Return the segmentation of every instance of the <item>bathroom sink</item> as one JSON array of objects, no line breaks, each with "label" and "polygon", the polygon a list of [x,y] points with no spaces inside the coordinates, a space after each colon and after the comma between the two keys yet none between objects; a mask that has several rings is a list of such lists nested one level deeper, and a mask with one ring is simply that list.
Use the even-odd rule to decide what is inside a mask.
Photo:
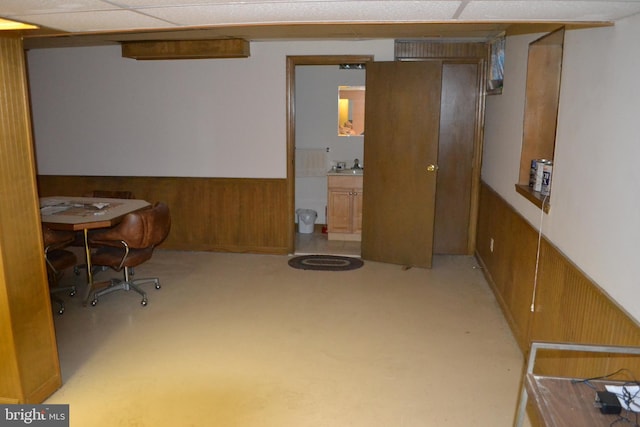
[{"label": "bathroom sink", "polygon": [[335,171],[340,174],[355,175],[362,175],[363,173],[363,169],[345,169],[341,170]]}]

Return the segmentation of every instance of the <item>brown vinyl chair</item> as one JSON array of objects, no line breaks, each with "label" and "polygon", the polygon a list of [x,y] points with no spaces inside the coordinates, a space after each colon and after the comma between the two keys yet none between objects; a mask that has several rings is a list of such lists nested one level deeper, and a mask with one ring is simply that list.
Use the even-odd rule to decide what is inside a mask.
[{"label": "brown vinyl chair", "polygon": [[76,292],[76,286],[59,287],[59,284],[65,269],[72,267],[76,264],[77,258],[74,253],[64,248],[70,245],[74,240],[74,232],[53,230],[43,225],[42,230],[44,246],[44,255],[47,268],[47,273],[51,298],[58,306],[58,313],[63,315],[65,308],[64,302],[57,294],[63,292],[69,292],[69,296],[74,296]]},{"label": "brown vinyl chair", "polygon": [[[83,197],[105,198],[128,199],[134,199],[135,197],[133,192],[128,190],[94,190],[84,194]],[[82,231],[78,231],[80,232],[76,232],[74,241],[71,246],[83,247],[85,246],[84,235]],[[82,264],[74,266],[74,274],[79,275],[81,269],[86,268],[86,264]],[[133,269],[131,273],[133,274]]]},{"label": "brown vinyl chair", "polygon": [[168,235],[171,225],[170,213],[167,204],[158,201],[151,207],[127,214],[120,223],[112,228],[104,230],[98,230],[90,236],[90,246],[96,251],[91,254],[92,265],[109,267],[116,271],[123,271],[124,279],[112,279],[108,282],[108,286],[95,292],[91,304],[95,306],[101,296],[105,295],[118,290],[133,290],[142,295],[141,305],[147,306],[147,294],[139,286],[146,283],[154,283],[157,290],[161,288],[158,277],[131,279],[130,269],[139,265],[150,259],[156,246],[160,244]]}]

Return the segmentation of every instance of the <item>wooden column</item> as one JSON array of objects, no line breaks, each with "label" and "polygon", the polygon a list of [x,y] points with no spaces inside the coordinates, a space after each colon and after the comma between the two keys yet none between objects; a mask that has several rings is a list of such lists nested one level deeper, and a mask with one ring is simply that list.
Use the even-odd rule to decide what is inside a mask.
[{"label": "wooden column", "polygon": [[0,403],[40,403],[62,385],[43,251],[33,148],[23,46],[20,37],[0,36]]}]

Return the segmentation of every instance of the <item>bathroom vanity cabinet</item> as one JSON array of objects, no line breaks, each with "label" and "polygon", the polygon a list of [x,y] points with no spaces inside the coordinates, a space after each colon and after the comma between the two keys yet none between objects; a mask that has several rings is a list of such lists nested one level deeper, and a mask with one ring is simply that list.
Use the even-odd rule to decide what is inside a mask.
[{"label": "bathroom vanity cabinet", "polygon": [[328,174],[328,210],[327,214],[328,236],[328,240],[340,240],[361,241],[361,236],[363,188],[363,175],[357,175],[351,176],[340,174]]}]

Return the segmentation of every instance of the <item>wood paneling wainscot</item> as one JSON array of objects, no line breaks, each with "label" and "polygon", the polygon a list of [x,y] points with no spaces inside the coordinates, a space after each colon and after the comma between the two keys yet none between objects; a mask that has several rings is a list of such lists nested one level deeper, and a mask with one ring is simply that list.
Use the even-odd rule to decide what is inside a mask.
[{"label": "wood paneling wainscot", "polygon": [[482,184],[480,194],[476,255],[484,266],[484,271],[516,339],[522,351],[526,353],[529,346],[529,325],[531,316],[530,309],[533,292],[533,280],[535,273],[535,261],[537,242],[537,234],[529,224],[489,187]]},{"label": "wood paneling wainscot", "polygon": [[80,196],[95,190],[128,190],[133,192],[136,198],[152,202],[163,201],[168,204],[172,217],[172,230],[161,248],[184,250],[286,254],[292,251],[289,237],[294,231],[295,223],[289,222],[286,179],[255,179],[164,177],[118,177],[42,175],[38,177],[40,196],[53,196],[57,195]]},{"label": "wood paneling wainscot", "polygon": [[[534,287],[538,232],[489,186],[483,183],[481,189],[476,255],[517,340],[523,353],[527,356],[531,341],[563,342],[608,345],[640,346],[640,325],[561,252],[543,237],[541,238],[537,283]],[[630,370],[636,377],[640,376],[640,358],[578,353],[562,353],[547,351],[538,357],[535,372],[539,374],[580,378],[603,376],[622,368]]]}]

